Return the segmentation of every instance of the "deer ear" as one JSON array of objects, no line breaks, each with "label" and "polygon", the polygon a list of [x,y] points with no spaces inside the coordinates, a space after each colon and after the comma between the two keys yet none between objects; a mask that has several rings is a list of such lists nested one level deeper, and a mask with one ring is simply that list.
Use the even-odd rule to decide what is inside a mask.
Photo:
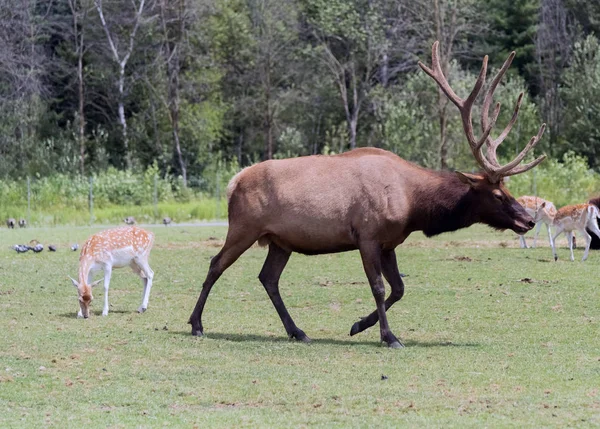
[{"label": "deer ear", "polygon": [[90,287],[94,287],[98,285],[103,279],[100,279],[90,284]]},{"label": "deer ear", "polygon": [[543,202],[540,206],[540,208],[544,208],[546,206],[546,202]]},{"label": "deer ear", "polygon": [[476,186],[477,185],[481,182],[482,178],[482,177],[477,175],[455,171],[456,174],[461,181],[462,183],[467,184],[472,187]]},{"label": "deer ear", "polygon": [[70,280],[71,280],[74,287],[79,288],[79,284],[76,280],[69,276]]}]

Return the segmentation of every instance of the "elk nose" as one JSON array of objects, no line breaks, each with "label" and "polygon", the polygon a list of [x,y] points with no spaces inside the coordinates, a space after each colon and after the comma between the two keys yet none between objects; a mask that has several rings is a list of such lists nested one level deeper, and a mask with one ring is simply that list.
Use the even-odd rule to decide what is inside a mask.
[{"label": "elk nose", "polygon": [[535,226],[535,222],[533,221],[529,221],[527,225],[531,228],[533,228]]}]

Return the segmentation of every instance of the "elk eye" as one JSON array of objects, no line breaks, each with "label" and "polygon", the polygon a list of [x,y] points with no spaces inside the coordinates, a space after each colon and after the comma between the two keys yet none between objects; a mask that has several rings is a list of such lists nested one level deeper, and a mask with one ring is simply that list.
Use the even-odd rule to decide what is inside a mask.
[{"label": "elk eye", "polygon": [[498,200],[501,201],[503,200],[503,194],[501,192],[497,191],[498,192],[493,192],[494,197]]}]

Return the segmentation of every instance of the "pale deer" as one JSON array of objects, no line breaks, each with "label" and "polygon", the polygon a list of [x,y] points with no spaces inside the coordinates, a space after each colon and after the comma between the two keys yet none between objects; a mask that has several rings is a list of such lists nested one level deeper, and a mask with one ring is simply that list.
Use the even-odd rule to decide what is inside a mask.
[{"label": "pale deer", "polygon": [[14,229],[17,222],[16,221],[14,218],[8,218],[6,221],[7,227],[10,229]]},{"label": "pale deer", "polygon": [[[202,313],[212,287],[226,269],[256,242],[270,247],[259,278],[279,315],[289,337],[308,342],[309,338],[293,321],[279,293],[279,280],[292,252],[312,255],[355,250],[359,250],[365,272],[376,303],[376,310],[353,325],[349,335],[354,335],[380,322],[380,339],[392,348],[403,347],[389,327],[385,312],[404,295],[404,285],[397,266],[395,250],[413,231],[422,231],[428,236],[456,230],[480,222],[497,229],[510,229],[522,235],[536,225],[532,218],[505,188],[502,178],[529,170],[541,162],[545,155],[521,166],[517,166],[541,138],[545,124],[515,159],[504,165],[499,164],[496,155],[496,148],[505,138],[516,120],[522,96],[518,100],[512,119],[497,139],[489,138],[499,113],[499,104],[495,108],[491,122],[488,115],[493,93],[515,55],[511,54],[491,83],[484,98],[481,114],[482,135],[475,138],[471,117],[472,106],[484,83],[487,69],[487,55],[473,90],[466,99],[459,98],[450,87],[441,69],[437,41],[432,48],[432,70],[419,62],[421,68],[434,79],[445,94],[459,109],[465,134],[475,159],[484,171],[480,174],[433,171],[413,164],[388,151],[374,148],[362,148],[331,156],[311,156],[262,162],[246,168],[233,177],[227,188],[229,229],[222,249],[212,260],[198,300],[189,320],[192,335],[203,336]],[[386,300],[383,276],[390,283],[391,293]]]},{"label": "pale deer", "polygon": [[104,270],[104,304],[102,316],[108,315],[109,309],[108,291],[113,268],[123,267],[128,265],[141,277],[144,288],[141,305],[137,311],[141,313],[147,310],[154,273],[149,265],[148,260],[154,241],[154,234],[150,232],[135,226],[125,226],[102,231],[91,236],[85,243],[82,248],[79,260],[79,269],[78,282],[71,278],[73,285],[77,288],[80,306],[78,317],[88,318],[90,305],[93,299],[92,288],[103,280],[102,279],[92,282],[93,273],[100,270]]},{"label": "pale deer", "polygon": [[[516,199],[533,218],[536,224],[533,243],[533,248],[535,248],[540,229],[543,222],[546,227],[550,244],[552,240],[551,226],[557,211],[555,205],[551,202],[535,196],[522,196]],[[525,235],[521,235],[519,236],[521,248],[527,248]]]},{"label": "pale deer", "polygon": [[600,230],[597,223],[597,219],[600,215],[598,208],[594,205],[590,204],[578,204],[576,205],[570,205],[563,207],[558,210],[554,219],[554,225],[556,229],[551,241],[552,250],[555,261],[558,259],[556,248],[556,238],[564,231],[567,237],[570,250],[570,259],[574,262],[573,245],[573,231],[577,230],[585,240],[586,245],[582,261],[586,260],[588,256],[591,240],[591,235],[585,230],[588,229],[600,238]]}]

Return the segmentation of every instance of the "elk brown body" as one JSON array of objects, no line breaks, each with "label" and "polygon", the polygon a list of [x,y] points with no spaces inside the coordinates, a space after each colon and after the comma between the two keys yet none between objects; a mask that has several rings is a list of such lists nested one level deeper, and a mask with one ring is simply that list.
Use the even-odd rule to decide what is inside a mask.
[{"label": "elk brown body", "polygon": [[[497,229],[510,229],[522,235],[535,225],[533,219],[503,186],[503,177],[525,171],[540,163],[543,156],[525,166],[517,167],[524,154],[504,166],[498,164],[495,154],[496,147],[506,136],[514,120],[495,141],[488,136],[498,114],[497,107],[490,125],[482,117],[483,135],[479,141],[475,141],[471,123],[470,104],[459,98],[448,88],[443,76],[436,72],[437,41],[433,49],[434,78],[460,110],[467,138],[475,158],[484,170],[482,174],[434,171],[417,166],[388,151],[375,148],[362,148],[331,156],[312,156],[290,159],[266,161],[244,169],[233,178],[228,186],[229,228],[224,246],[212,260],[198,300],[189,320],[193,335],[203,336],[202,313],[211,288],[225,270],[256,242],[269,248],[259,278],[278,313],[289,337],[308,342],[309,338],[294,322],[287,310],[279,293],[279,278],[293,251],[310,255],[359,250],[366,275],[376,302],[376,310],[351,326],[350,336],[359,333],[379,322],[381,340],[391,347],[403,347],[388,326],[386,311],[404,295],[404,286],[397,264],[395,250],[413,231],[422,231],[429,236],[466,227],[479,222]],[[486,64],[485,60],[480,77],[469,99],[476,96],[483,83]],[[497,75],[484,101],[488,106],[499,77]],[[526,150],[533,148],[543,131],[543,125],[539,133],[530,142]],[[384,276],[391,288],[390,295],[385,299]],[[481,149],[485,143],[487,150],[485,156]]]}]

